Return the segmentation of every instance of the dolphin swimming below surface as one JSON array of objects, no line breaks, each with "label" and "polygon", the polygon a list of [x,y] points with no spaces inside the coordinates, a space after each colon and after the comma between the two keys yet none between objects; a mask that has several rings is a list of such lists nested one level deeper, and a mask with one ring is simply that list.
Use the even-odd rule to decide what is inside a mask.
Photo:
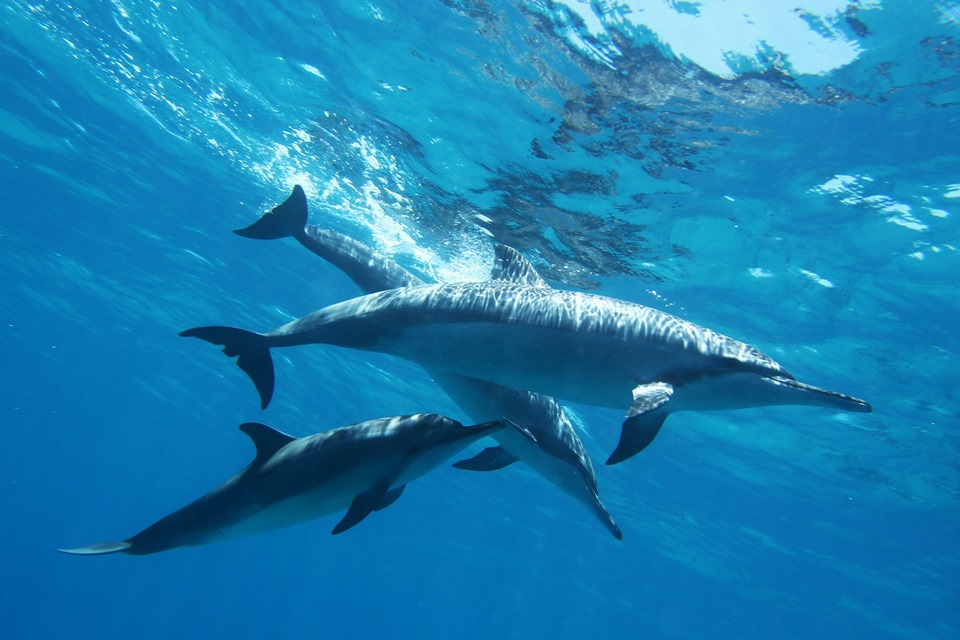
[{"label": "dolphin swimming below surface", "polygon": [[[444,371],[426,369],[439,386],[478,423],[503,417],[528,429],[536,440],[518,434],[509,438],[509,432],[501,432],[501,446],[488,448],[473,458],[457,462],[454,467],[478,471],[499,469],[521,460],[583,505],[618,539],[622,539],[621,531],[600,500],[594,468],[586,450],[564,410],[554,398]],[[234,232],[244,237],[258,239],[294,238],[304,247],[339,268],[366,293],[424,284],[423,280],[369,247],[341,233],[308,224],[308,210],[306,196],[301,186],[295,186],[291,196],[251,225]],[[528,282],[538,286],[546,286],[526,259],[501,244],[498,248],[498,267],[524,271]],[[524,275],[514,273],[513,278],[525,279]]]},{"label": "dolphin swimming below surface", "polygon": [[391,354],[440,370],[579,402],[613,408],[628,406],[619,442],[606,464],[614,464],[630,458],[652,442],[669,413],[678,411],[734,409],[773,405],[813,405],[858,412],[873,410],[864,400],[798,382],[782,366],[756,348],[680,318],[645,306],[594,294],[559,290],[531,284],[527,266],[510,259],[517,252],[500,250],[497,278],[488,282],[411,286],[374,293],[326,307],[263,334],[227,326],[206,326],[186,330],[179,334],[219,345],[253,381],[265,408],[275,388],[271,348],[315,344],[326,344]]},{"label": "dolphin swimming below surface", "polygon": [[239,428],[252,438],[257,451],[254,460],[244,469],[202,497],[167,516],[125,541],[101,543],[58,551],[78,555],[99,555],[118,552],[142,556],[184,546],[202,545],[287,527],[344,510],[347,512],[331,532],[335,535],[353,527],[374,511],[385,509],[398,499],[408,483],[435,468],[477,440],[516,427],[503,419],[468,427],[436,413],[375,419],[298,439],[259,423],[245,423]]}]

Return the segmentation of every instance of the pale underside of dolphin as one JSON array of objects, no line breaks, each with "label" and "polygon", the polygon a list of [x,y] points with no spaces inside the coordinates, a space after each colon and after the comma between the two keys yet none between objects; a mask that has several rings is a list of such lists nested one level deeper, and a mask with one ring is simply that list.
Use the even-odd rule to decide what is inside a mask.
[{"label": "pale underside of dolphin", "polygon": [[[532,433],[534,440],[510,431],[501,432],[502,445],[489,448],[472,458],[453,465],[462,469],[485,471],[503,468],[520,459],[582,504],[618,539],[622,538],[621,531],[600,500],[593,465],[569,418],[554,398],[444,371],[427,368],[428,372],[444,391],[476,421],[483,422],[503,417],[524,427]],[[295,238],[301,245],[340,269],[366,293],[425,284],[422,280],[385,256],[378,254],[369,247],[341,233],[308,224],[308,212],[306,196],[302,188],[296,185],[289,198],[248,227],[234,231],[240,236],[257,239]],[[500,246],[496,274],[512,268],[511,278],[525,280],[535,286],[546,286],[529,264],[511,249]]]},{"label": "pale underside of dolphin", "polygon": [[256,458],[244,469],[207,494],[124,541],[101,543],[58,551],[78,555],[99,555],[118,552],[141,555],[187,546],[202,545],[283,528],[345,510],[346,514],[332,530],[334,535],[353,527],[373,512],[388,507],[399,498],[407,483],[430,471],[482,437],[495,436],[507,427],[517,429],[504,420],[467,427],[453,420],[433,413],[372,420],[297,439],[260,423],[244,423],[240,428],[252,438],[256,448]]},{"label": "pale underside of dolphin", "polygon": [[666,313],[642,305],[598,295],[531,285],[525,264],[510,262],[515,252],[501,252],[500,279],[488,282],[412,286],[378,292],[329,306],[263,334],[224,326],[197,327],[180,333],[219,345],[253,379],[264,407],[273,394],[274,374],[270,348],[311,344],[327,344],[397,355],[428,367],[583,403],[612,408],[628,407],[619,442],[606,464],[618,463],[640,452],[656,435],[668,414],[676,411],[732,409],[772,405],[811,405],[858,412],[872,411],[864,400],[800,383],[777,362],[752,346]]}]

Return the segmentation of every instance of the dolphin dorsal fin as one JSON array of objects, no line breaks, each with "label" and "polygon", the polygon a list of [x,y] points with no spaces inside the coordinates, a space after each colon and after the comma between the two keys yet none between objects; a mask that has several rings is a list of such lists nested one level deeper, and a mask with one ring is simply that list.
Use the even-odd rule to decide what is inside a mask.
[{"label": "dolphin dorsal fin", "polygon": [[260,423],[250,422],[240,424],[240,429],[251,438],[256,448],[256,455],[253,464],[259,464],[264,462],[272,456],[282,447],[296,439],[292,436],[283,433],[269,426]]},{"label": "dolphin dorsal fin", "polygon": [[516,250],[506,245],[496,243],[494,265],[492,269],[491,278],[496,280],[536,287],[548,288],[549,286],[538,273],[533,265]]}]

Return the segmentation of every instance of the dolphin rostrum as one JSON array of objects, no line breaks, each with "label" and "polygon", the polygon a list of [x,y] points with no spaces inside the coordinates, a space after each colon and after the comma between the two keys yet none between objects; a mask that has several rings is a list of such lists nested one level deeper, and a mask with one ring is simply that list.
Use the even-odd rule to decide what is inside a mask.
[{"label": "dolphin rostrum", "polygon": [[125,541],[101,543],[58,551],[80,555],[97,555],[118,552],[142,556],[179,547],[207,544],[287,527],[347,509],[346,513],[332,531],[334,535],[351,528],[374,511],[383,510],[399,498],[407,483],[430,471],[482,437],[497,434],[511,423],[500,420],[468,427],[436,413],[375,419],[297,439],[260,423],[245,423],[239,428],[252,438],[257,451],[254,460],[243,470],[202,497],[167,516]]},{"label": "dolphin rostrum", "polygon": [[[618,539],[622,539],[621,531],[600,500],[593,464],[567,415],[554,398],[444,371],[428,369],[428,373],[475,421],[482,422],[503,417],[528,429],[535,439],[522,436],[508,437],[508,430],[500,433],[501,446],[488,448],[473,458],[456,462],[456,468],[480,471],[500,469],[520,459],[586,507]],[[309,224],[306,195],[300,186],[295,186],[289,198],[249,226],[235,231],[240,236],[256,239],[294,238],[304,247],[339,268],[366,293],[425,284],[422,280],[388,258],[346,235]],[[498,263],[500,269],[524,270],[525,275],[513,274],[514,279],[527,277],[532,285],[546,286],[526,260],[517,253]]]},{"label": "dolphin rostrum", "polygon": [[328,344],[396,355],[437,370],[442,370],[588,404],[614,408],[628,406],[619,444],[606,462],[613,465],[635,455],[652,441],[669,413],[686,410],[736,409],[770,405],[813,405],[858,412],[872,411],[864,400],[800,383],[778,363],[754,347],[656,309],[604,296],[531,285],[526,267],[513,262],[514,250],[500,249],[497,279],[487,282],[411,286],[374,293],[326,307],[263,334],[226,326],[197,327],[180,333],[219,345],[250,377],[259,391],[262,407],[269,403],[275,384],[270,348],[314,344]]}]

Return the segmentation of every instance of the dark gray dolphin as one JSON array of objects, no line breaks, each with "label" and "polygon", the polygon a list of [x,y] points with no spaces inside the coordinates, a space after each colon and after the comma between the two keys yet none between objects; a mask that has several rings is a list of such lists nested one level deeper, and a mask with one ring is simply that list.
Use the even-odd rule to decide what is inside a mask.
[{"label": "dark gray dolphin", "polygon": [[593,294],[559,290],[528,284],[526,269],[509,261],[513,251],[501,251],[501,279],[488,282],[412,286],[379,292],[331,305],[263,334],[225,326],[196,327],[180,333],[223,346],[225,355],[238,358],[238,364],[251,378],[259,391],[263,407],[269,402],[275,383],[270,348],[320,343],[393,354],[429,367],[588,404],[614,408],[628,406],[619,444],[606,463],[619,463],[643,449],[657,434],[668,414],[676,411],[732,409],[772,405],[812,405],[859,412],[872,411],[864,400],[800,383],[778,363],[754,347],[666,313],[642,305]]},{"label": "dark gray dolphin", "polygon": [[260,423],[245,423],[239,428],[252,438],[257,450],[253,463],[207,494],[124,541],[99,543],[60,551],[71,554],[96,555],[118,552],[143,555],[185,546],[201,545],[283,528],[345,510],[346,514],[331,532],[335,535],[356,525],[374,511],[383,510],[399,498],[406,484],[431,470],[483,436],[495,435],[509,424],[505,419],[469,427],[434,413],[372,420],[339,428],[303,438],[295,438]]},{"label": "dark gray dolphin", "polygon": [[[503,431],[502,446],[488,448],[473,458],[455,463],[456,468],[481,471],[500,469],[520,459],[589,509],[617,539],[622,539],[621,531],[600,500],[594,467],[570,420],[554,398],[444,371],[428,369],[428,373],[475,421],[482,422],[503,417],[528,429],[534,438],[510,437]],[[366,293],[424,284],[424,281],[362,243],[340,233],[308,224],[307,200],[302,187],[296,186],[289,198],[248,227],[235,231],[238,235],[255,239],[294,238],[304,247],[342,270]],[[499,250],[495,276],[540,286],[547,286],[528,262],[502,245]]]}]

